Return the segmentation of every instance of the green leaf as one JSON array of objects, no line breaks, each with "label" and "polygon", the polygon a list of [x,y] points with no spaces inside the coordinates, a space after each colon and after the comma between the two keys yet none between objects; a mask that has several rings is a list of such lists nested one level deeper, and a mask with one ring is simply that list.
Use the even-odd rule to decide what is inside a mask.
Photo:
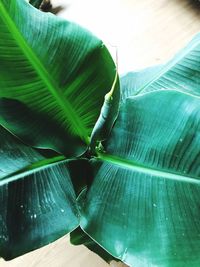
[{"label": "green leaf", "polygon": [[52,157],[44,156],[44,151],[36,150],[26,146],[2,127],[0,129],[0,227],[0,256],[7,260],[14,258],[35,249],[43,246],[55,240],[73,230],[79,225],[79,214],[76,202],[76,197],[71,180],[71,173],[75,173],[75,170],[72,171],[73,160],[68,160],[64,157],[59,155]]},{"label": "green leaf", "polygon": [[[199,87],[200,81],[200,63],[199,59],[200,55],[200,34],[197,34],[185,48],[183,49],[176,55],[167,63],[163,65],[155,67],[151,67],[141,72],[141,75],[136,73],[130,74],[122,79],[123,83],[127,80],[130,80],[125,84],[128,84],[128,88],[124,94],[130,96],[137,95],[148,92],[166,89],[175,89],[175,90],[189,93],[193,95],[200,95],[200,91]],[[136,85],[134,82],[133,78],[136,78]],[[144,77],[140,76],[144,73]],[[138,82],[137,76],[140,80]]]},{"label": "green leaf", "polygon": [[200,128],[200,98],[172,90],[165,90],[149,93],[135,97],[127,98],[121,108],[119,116],[110,137],[105,146],[106,153],[100,153],[98,158],[94,161],[93,166],[95,174],[95,179],[86,197],[86,201],[82,206],[81,228],[87,233],[98,243],[114,256],[131,266],[144,267],[150,266],[165,267],[200,267],[200,256],[199,252],[200,242]]},{"label": "green leaf", "polygon": [[[133,72],[129,72],[120,77],[121,98],[121,101],[124,102],[127,97],[133,96],[151,80],[156,74],[160,72],[160,71],[163,67],[163,65],[155,65],[157,66],[152,66],[142,70],[140,70]],[[143,92],[144,91],[140,92],[143,93]]]},{"label": "green leaf", "polygon": [[173,89],[195,95],[200,95],[199,85],[200,81],[200,73],[199,69],[200,65],[198,59],[200,55],[200,34],[197,34],[187,46],[183,49],[176,55],[166,64],[149,67],[143,70],[128,73],[124,75],[120,78],[122,101],[124,101],[127,97],[141,94],[152,91]]},{"label": "green leaf", "polygon": [[93,174],[90,162],[89,161],[87,158],[76,158],[78,159],[70,160],[68,163],[69,170],[74,189],[76,194],[77,198],[89,187],[90,187],[93,181]]},{"label": "green leaf", "polygon": [[[101,41],[90,33],[77,25],[66,21],[51,14],[44,13],[34,8],[24,0],[0,0],[0,63],[0,97],[7,100],[3,102],[0,123],[26,142],[34,146],[42,148],[50,148],[63,153],[63,149],[67,156],[79,155],[85,151],[89,143],[92,130],[98,118],[105,94],[111,89],[115,75],[115,66],[109,53]],[[116,94],[115,101],[119,102],[119,88],[116,84]],[[22,111],[17,105],[28,112],[22,115]],[[12,120],[16,120],[14,126]]]},{"label": "green leaf", "polygon": [[109,263],[110,262],[113,260],[118,260],[111,255],[105,250],[100,246],[92,239],[79,227],[78,228],[71,232],[70,235],[70,240],[71,244],[76,245],[83,245],[87,247],[90,250],[95,253],[99,256],[105,261]]},{"label": "green leaf", "polygon": [[98,147],[99,143],[106,140],[109,135],[112,128],[117,118],[119,109],[119,102],[120,100],[119,95],[119,91],[115,89],[117,85],[117,89],[119,85],[119,81],[117,71],[115,77],[111,90],[105,96],[104,102],[102,107],[101,110],[100,115],[94,127],[91,135],[90,144],[90,148],[91,154],[95,153],[95,148]]}]

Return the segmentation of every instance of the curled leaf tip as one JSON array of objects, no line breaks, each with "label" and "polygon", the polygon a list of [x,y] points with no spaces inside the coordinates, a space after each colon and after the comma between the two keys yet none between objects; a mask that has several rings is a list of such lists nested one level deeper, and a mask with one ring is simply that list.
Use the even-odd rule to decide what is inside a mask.
[{"label": "curled leaf tip", "polygon": [[111,89],[105,96],[105,100],[108,101],[112,101],[113,97],[112,97],[117,84],[118,78],[118,51],[116,46],[116,70],[114,79]]}]

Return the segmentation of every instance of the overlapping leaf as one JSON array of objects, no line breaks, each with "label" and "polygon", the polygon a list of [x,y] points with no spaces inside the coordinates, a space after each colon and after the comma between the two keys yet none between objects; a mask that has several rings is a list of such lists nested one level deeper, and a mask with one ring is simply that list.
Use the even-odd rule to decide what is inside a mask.
[{"label": "overlapping leaf", "polygon": [[[155,66],[149,67],[143,70],[139,70],[134,72],[130,72],[125,74],[121,76],[120,80],[121,90],[121,101],[124,102],[128,97],[133,96],[138,93],[138,91],[146,85],[156,74],[158,74],[163,67],[163,65],[157,65]],[[141,94],[144,93],[145,91],[144,89],[144,92],[142,91],[141,90]]]},{"label": "overlapping leaf", "polygon": [[160,90],[173,89],[179,91],[186,92],[195,95],[200,95],[199,85],[200,83],[200,34],[198,34],[187,44],[188,45],[184,48],[167,63],[163,65],[151,67],[139,72],[131,72],[126,75],[122,77],[122,88],[124,88],[122,94],[122,98],[129,96],[137,95],[142,93]]},{"label": "overlapping leaf", "polygon": [[196,267],[200,265],[200,256],[199,252],[200,242],[200,200],[199,196],[200,190],[200,98],[171,90],[148,93],[137,97],[127,98],[121,108],[119,118],[105,147],[106,153],[99,154],[99,158],[93,164],[95,172],[95,179],[86,197],[86,202],[82,208],[82,214],[81,227],[95,240],[113,255],[132,266],[143,267],[151,266],[174,267],[185,267],[189,266]]},{"label": "overlapping leaf", "polygon": [[74,166],[73,161],[67,160],[62,156],[46,157],[44,153],[26,146],[2,127],[0,129],[0,256],[8,260],[37,248],[45,245],[71,231],[79,225],[79,218],[74,189],[71,180],[71,173],[74,172],[78,173],[78,170],[73,170]]},{"label": "overlapping leaf", "polygon": [[[74,237],[82,236],[78,243],[89,241],[92,248],[100,249],[92,240],[96,241],[112,255],[126,262],[131,266],[144,267],[150,266],[171,267],[198,267],[200,263],[199,249],[200,245],[200,152],[200,108],[199,89],[200,77],[199,72],[200,38],[198,34],[175,58],[165,65],[146,70],[141,73],[134,73],[122,78],[122,103],[120,115],[109,139],[104,145],[105,152],[100,152],[98,157],[92,163],[95,179],[93,184],[88,164],[85,169],[91,185],[88,194],[81,194],[78,201],[82,211],[81,227],[89,235],[88,239],[83,232],[74,232]],[[98,39],[76,25],[57,18],[50,14],[41,13],[22,0],[0,1],[0,123],[28,143],[37,147],[50,148],[70,156],[83,154],[90,141],[90,135],[99,115],[105,94],[110,90],[115,77],[115,67],[104,45]],[[0,134],[2,138],[0,161],[0,189],[1,207],[0,249],[2,257],[9,259],[44,245],[73,230],[79,225],[79,216],[74,189],[70,177],[75,176],[79,178],[87,160],[70,161],[61,156],[50,158],[38,151],[24,145],[2,128]],[[98,142],[98,136],[108,134],[116,117],[119,98],[118,84],[114,93],[114,104],[103,110],[101,114],[105,122],[97,127],[101,133],[93,139]],[[78,196],[85,185],[81,180],[72,179]],[[129,97],[140,94],[144,94],[137,97]]]},{"label": "overlapping leaf", "polygon": [[[99,115],[105,94],[110,90],[115,76],[115,67],[110,55],[101,41],[88,32],[77,25],[58,18],[51,14],[43,13],[33,7],[24,0],[14,0],[10,1],[0,0],[0,97],[3,98],[0,116],[0,122],[10,130],[29,144],[39,147],[50,148],[70,156],[79,155],[84,152],[89,143],[90,135]],[[114,101],[119,102],[119,91],[116,87]]]},{"label": "overlapping leaf", "polygon": [[71,232],[70,235],[70,240],[71,244],[76,245],[83,245],[87,247],[90,250],[95,253],[99,256],[105,261],[109,263],[113,260],[118,260],[115,258],[105,250],[97,243],[92,239],[79,227],[78,228]]}]

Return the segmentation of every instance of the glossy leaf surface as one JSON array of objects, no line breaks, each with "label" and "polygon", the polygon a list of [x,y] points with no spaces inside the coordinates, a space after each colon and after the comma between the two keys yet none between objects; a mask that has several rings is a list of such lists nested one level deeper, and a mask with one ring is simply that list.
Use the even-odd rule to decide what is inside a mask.
[{"label": "glossy leaf surface", "polygon": [[104,148],[107,152],[99,154],[99,159],[95,160],[93,164],[95,175],[95,179],[86,197],[86,202],[82,207],[82,214],[81,227],[96,241],[114,256],[131,266],[144,267],[152,266],[173,267],[185,267],[189,266],[196,267],[200,266],[200,256],[199,252],[200,242],[200,153],[200,98],[170,90],[148,93],[137,97],[127,98],[121,108],[120,113],[111,135]]},{"label": "glossy leaf surface", "polygon": [[[159,71],[154,72],[152,68],[149,69],[151,75],[152,75],[150,80],[149,76],[146,71],[144,75],[148,75],[148,79],[145,83],[141,84],[141,88],[138,88],[137,92],[134,92],[134,95],[138,95],[138,94],[152,91],[156,91],[162,89],[174,89],[180,91],[189,93],[195,95],[200,95],[199,85],[200,81],[200,63],[199,59],[200,55],[200,34],[197,34],[187,46],[180,51],[174,58],[167,63],[161,67]],[[141,81],[145,80],[141,77]]]},{"label": "glossy leaf surface", "polygon": [[[142,88],[151,81],[152,77],[153,77],[160,72],[160,71],[163,67],[163,65],[155,65],[157,66],[152,66],[145,69],[132,72],[129,72],[120,77],[121,98],[121,101],[124,102],[127,97],[133,96]],[[141,91],[141,95],[143,92],[144,91]]]},{"label": "glossy leaf surface", "polygon": [[[34,8],[24,0],[0,0],[0,97],[4,99],[0,119],[0,123],[28,143],[34,146],[53,149],[69,156],[79,155],[85,151],[89,143],[90,135],[98,117],[103,103],[105,94],[110,90],[115,76],[115,66],[108,51],[99,39],[77,25],[58,18],[51,14],[44,13]],[[119,89],[117,95],[115,100],[119,102]]]},{"label": "glossy leaf surface", "polygon": [[66,159],[62,156],[56,156],[52,158],[45,157],[44,153],[26,146],[2,127],[0,129],[0,256],[7,260],[18,256],[47,244],[66,234],[71,231],[79,225],[78,212],[75,194],[71,180],[70,172],[72,172],[72,161]]}]

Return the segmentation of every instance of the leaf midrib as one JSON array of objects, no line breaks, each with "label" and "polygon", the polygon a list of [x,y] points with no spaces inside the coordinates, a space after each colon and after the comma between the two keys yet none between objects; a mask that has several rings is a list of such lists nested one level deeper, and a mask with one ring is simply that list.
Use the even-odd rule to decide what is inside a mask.
[{"label": "leaf midrib", "polygon": [[5,176],[0,179],[0,186],[17,180],[25,177],[32,174],[37,172],[54,166],[58,164],[67,162],[69,160],[64,157],[66,156],[56,156],[56,157],[40,160],[34,163],[28,165],[12,173]]},{"label": "leaf midrib", "polygon": [[164,179],[167,179],[175,181],[196,184],[200,185],[200,177],[191,176],[184,174],[176,172],[171,172],[165,169],[160,170],[158,169],[147,166],[134,161],[107,154],[102,153],[98,153],[98,155],[97,159],[119,166],[119,167],[129,169],[137,172],[141,172],[145,174],[152,175],[159,178],[160,177]]},{"label": "leaf midrib", "polygon": [[186,47],[181,50],[180,54],[174,56],[170,61],[166,63],[160,71],[154,75],[152,79],[139,89],[134,95],[135,96],[136,96],[146,89],[146,88],[150,86],[155,82],[158,80],[165,74],[181,60],[190,52],[200,43],[196,41],[195,41],[193,45],[192,44],[190,48]]},{"label": "leaf midrib", "polygon": [[43,82],[45,86],[56,100],[60,107],[64,112],[67,120],[73,127],[77,132],[81,139],[87,144],[89,143],[89,137],[87,131],[87,130],[83,124],[82,120],[80,118],[76,113],[71,105],[67,99],[65,97],[65,101],[63,101],[64,97],[55,83],[51,78],[48,72],[45,68],[32,49],[27,43],[22,35],[16,26],[2,2],[0,2],[0,4],[1,16],[6,26],[25,56],[33,67],[36,72]]}]

